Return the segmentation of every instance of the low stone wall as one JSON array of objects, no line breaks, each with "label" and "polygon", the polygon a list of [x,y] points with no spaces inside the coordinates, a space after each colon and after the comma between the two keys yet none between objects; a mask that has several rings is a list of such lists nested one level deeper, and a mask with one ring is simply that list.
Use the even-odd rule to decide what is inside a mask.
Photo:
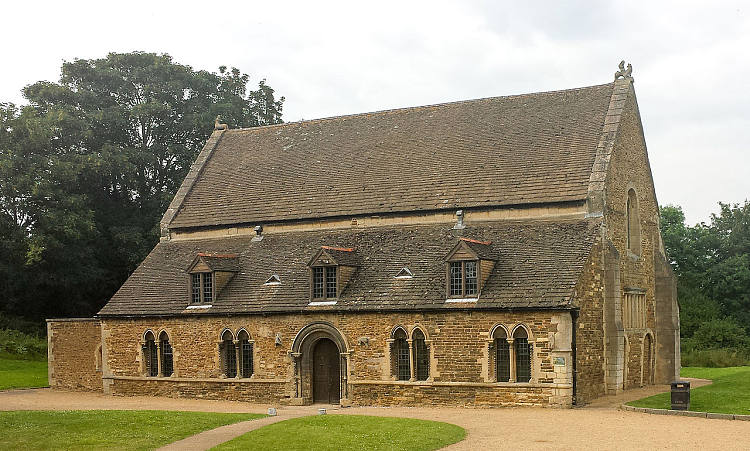
[{"label": "low stone wall", "polygon": [[48,350],[48,373],[49,383],[52,388],[85,391],[102,391],[101,325],[98,320],[90,318],[82,319],[59,319],[47,320]]},{"label": "low stone wall", "polygon": [[360,382],[351,384],[352,404],[360,406],[418,406],[479,407],[533,406],[544,407],[571,407],[572,387],[560,388],[531,384],[526,385],[514,384],[505,386],[496,384],[405,383],[373,383]]},{"label": "low stone wall", "polygon": [[243,381],[177,378],[105,377],[106,391],[114,395],[131,395],[177,397],[220,400],[243,401],[258,403],[279,403],[290,397],[285,394],[287,381]]}]

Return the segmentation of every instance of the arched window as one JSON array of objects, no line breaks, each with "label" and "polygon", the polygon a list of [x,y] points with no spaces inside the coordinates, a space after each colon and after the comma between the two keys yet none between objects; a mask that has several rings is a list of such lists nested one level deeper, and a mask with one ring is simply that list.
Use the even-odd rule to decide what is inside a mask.
[{"label": "arched window", "polygon": [[233,378],[237,376],[237,360],[236,349],[233,338],[232,332],[226,329],[222,334],[221,352],[224,369],[224,375],[229,378]]},{"label": "arched window", "polygon": [[424,381],[428,379],[429,373],[429,352],[425,340],[425,334],[418,328],[412,332],[412,341],[414,356],[413,363],[414,361],[415,376],[416,380]]},{"label": "arched window", "polygon": [[161,331],[159,338],[160,342],[161,358],[161,372],[160,372],[162,376],[171,376],[173,372],[173,354],[171,345],[169,339],[168,335],[165,331]]},{"label": "arched window", "polygon": [[144,343],[142,347],[144,361],[145,363],[146,375],[150,377],[154,377],[158,376],[158,357],[157,348],[154,335],[150,330],[144,336]]},{"label": "arched window", "polygon": [[406,381],[410,379],[411,375],[410,363],[409,346],[407,340],[407,335],[403,328],[398,327],[393,334],[393,349],[392,354],[393,364],[392,364],[396,378],[400,380]]},{"label": "arched window", "polygon": [[510,379],[510,349],[506,331],[503,327],[496,327],[493,335],[496,355],[495,354],[496,380],[499,382],[508,382]]},{"label": "arched window", "polygon": [[628,192],[628,195],[626,209],[627,217],[626,221],[627,235],[627,247],[633,254],[640,255],[641,240],[640,237],[640,226],[638,202],[635,190],[631,188]]},{"label": "arched window", "polygon": [[249,378],[253,373],[253,344],[250,340],[249,334],[243,329],[238,334],[240,362],[240,375],[244,378]]},{"label": "arched window", "polygon": [[530,346],[528,340],[528,334],[525,328],[519,326],[513,333],[515,351],[516,371],[516,382],[529,382],[531,378],[531,357]]},{"label": "arched window", "polygon": [[653,350],[652,339],[650,334],[646,334],[644,341],[643,373],[643,384],[647,385],[652,383],[653,371]]}]

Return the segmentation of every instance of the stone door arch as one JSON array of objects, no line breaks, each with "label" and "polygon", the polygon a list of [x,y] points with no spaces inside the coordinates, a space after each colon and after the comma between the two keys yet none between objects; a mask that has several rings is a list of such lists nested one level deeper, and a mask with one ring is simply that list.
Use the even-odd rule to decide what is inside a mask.
[{"label": "stone door arch", "polygon": [[[299,405],[320,402],[340,403],[348,406],[348,369],[349,347],[344,337],[336,327],[327,322],[314,322],[303,327],[298,333],[293,341],[290,354],[294,362],[295,389],[293,403]],[[321,392],[324,383],[323,379],[328,380],[329,386],[327,395]],[[325,366],[324,370],[318,367],[318,388],[316,397],[316,364]],[[322,400],[323,395],[329,400]]]}]

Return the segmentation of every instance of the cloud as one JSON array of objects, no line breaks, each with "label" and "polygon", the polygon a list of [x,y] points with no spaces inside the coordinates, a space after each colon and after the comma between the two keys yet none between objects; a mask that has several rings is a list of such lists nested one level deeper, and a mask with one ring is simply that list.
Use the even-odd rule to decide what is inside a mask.
[{"label": "cloud", "polygon": [[473,98],[577,87],[609,82],[618,62],[624,58],[633,63],[638,98],[660,203],[682,204],[690,222],[706,220],[718,201],[739,202],[750,196],[750,175],[747,144],[750,140],[749,92],[746,79],[750,69],[750,21],[742,2],[602,2],[580,1],[555,2],[437,1],[428,2],[384,1],[373,3],[347,2],[182,2],[177,6],[163,2],[133,1],[119,5],[97,2],[52,3],[29,14],[28,4],[6,4],[6,35],[23,37],[23,45],[8,46],[4,60],[8,68],[0,81],[0,99],[20,101],[20,88],[39,79],[57,80],[62,59],[101,57],[110,51],[144,50],[170,53],[178,62],[213,71],[221,64],[236,66],[257,80],[264,77],[279,94],[286,96],[285,119],[296,120]]}]

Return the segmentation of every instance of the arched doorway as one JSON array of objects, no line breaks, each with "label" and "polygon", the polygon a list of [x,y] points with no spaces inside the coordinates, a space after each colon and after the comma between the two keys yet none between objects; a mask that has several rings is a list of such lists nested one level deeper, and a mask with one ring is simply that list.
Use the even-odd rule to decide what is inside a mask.
[{"label": "arched doorway", "polygon": [[653,347],[651,335],[647,334],[644,339],[644,350],[643,373],[643,384],[648,385],[652,383],[653,365]]},{"label": "arched doorway", "polygon": [[328,403],[332,404],[339,403],[340,399],[340,358],[338,348],[334,342],[326,338],[321,338],[315,343],[313,354],[313,372],[312,376],[313,382],[313,401],[316,403]]},{"label": "arched doorway", "polygon": [[348,368],[349,347],[345,338],[331,323],[321,321],[308,324],[299,331],[292,342],[290,355],[292,359],[294,375],[294,388],[291,404],[296,405],[302,405],[316,402],[349,405]]}]

